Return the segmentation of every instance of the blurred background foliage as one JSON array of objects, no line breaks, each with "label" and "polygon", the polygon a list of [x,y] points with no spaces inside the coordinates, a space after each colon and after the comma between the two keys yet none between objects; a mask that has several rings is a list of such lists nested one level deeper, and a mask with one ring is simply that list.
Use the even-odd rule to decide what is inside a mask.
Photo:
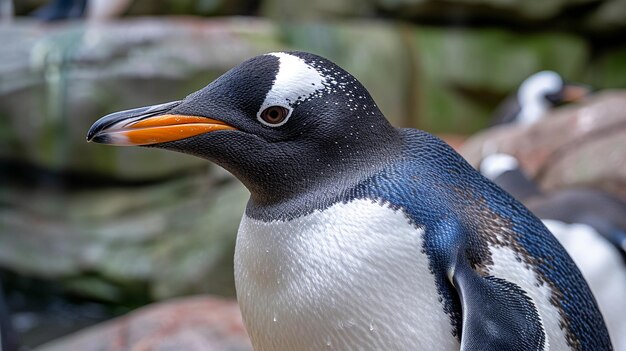
[{"label": "blurred background foliage", "polygon": [[[55,315],[60,307],[66,318],[86,323],[152,301],[199,292],[233,296],[232,257],[236,229],[247,198],[247,191],[226,173],[202,160],[161,150],[110,147],[85,143],[85,132],[96,119],[112,111],[180,99],[203,86],[247,57],[276,50],[305,50],[328,57],[356,76],[370,91],[386,116],[397,126],[413,127],[440,134],[467,136],[485,127],[494,108],[529,75],[543,69],[555,70],[569,80],[588,83],[598,89],[626,88],[626,0],[343,0],[297,1],[283,0],[145,0],[121,1],[116,11],[117,1],[89,1],[93,18],[43,23],[30,15],[48,1],[22,0],[13,3],[16,18],[0,23],[0,215],[0,266],[10,300],[17,310],[30,313],[22,322],[24,335],[30,332],[33,345],[77,327],[70,322],[58,324],[59,332],[35,331],[37,325],[51,325],[37,319],[37,313]],[[106,303],[105,313],[72,309],[76,301]],[[119,12],[119,18],[104,20],[95,10]]]}]

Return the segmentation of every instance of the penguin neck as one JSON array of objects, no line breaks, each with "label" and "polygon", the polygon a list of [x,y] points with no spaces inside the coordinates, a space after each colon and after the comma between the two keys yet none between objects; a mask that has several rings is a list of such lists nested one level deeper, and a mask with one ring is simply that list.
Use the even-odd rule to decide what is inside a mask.
[{"label": "penguin neck", "polygon": [[517,122],[522,125],[530,125],[540,120],[545,113],[546,113],[549,108],[546,104],[539,103],[534,101],[533,104],[529,105],[523,106],[517,118]]},{"label": "penguin neck", "polygon": [[516,119],[517,123],[524,125],[529,125],[534,123],[541,119],[546,112],[550,109],[551,105],[544,97],[544,95],[536,91],[528,91],[528,89],[519,90],[518,97],[521,109]]},{"label": "penguin neck", "polygon": [[376,174],[390,164],[402,153],[402,139],[398,130],[385,121],[384,126],[377,125],[375,133],[359,133],[358,142],[341,137],[326,141],[324,146],[319,147],[317,151],[304,155],[298,160],[299,164],[293,166],[296,170],[291,173],[276,174],[268,178],[281,180],[278,182],[253,182],[240,179],[252,194],[245,213],[250,217],[265,220],[287,220],[310,213],[315,210],[321,210],[339,201],[343,201],[348,192],[362,182]]}]

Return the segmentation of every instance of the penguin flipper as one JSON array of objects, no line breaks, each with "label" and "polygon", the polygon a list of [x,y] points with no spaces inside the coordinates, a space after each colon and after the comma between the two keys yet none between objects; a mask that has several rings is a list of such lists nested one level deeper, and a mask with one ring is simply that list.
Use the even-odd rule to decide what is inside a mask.
[{"label": "penguin flipper", "polygon": [[533,302],[519,286],[506,280],[492,276],[483,276],[473,269],[465,258],[456,263],[454,273],[452,278],[462,304],[462,322],[461,351],[498,350],[509,350],[513,351],[532,350],[543,350],[545,343],[545,335],[538,312]]}]

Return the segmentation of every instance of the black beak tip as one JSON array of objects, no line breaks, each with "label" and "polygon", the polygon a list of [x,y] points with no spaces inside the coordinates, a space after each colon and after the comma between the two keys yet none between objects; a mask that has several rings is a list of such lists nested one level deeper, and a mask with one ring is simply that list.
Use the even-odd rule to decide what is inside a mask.
[{"label": "black beak tip", "polygon": [[98,142],[99,136],[97,135],[103,128],[103,124],[98,122],[101,122],[99,121],[95,122],[90,128],[87,133],[86,140],[88,142]]},{"label": "black beak tip", "polygon": [[97,134],[118,122],[131,118],[140,117],[148,117],[162,114],[170,110],[179,105],[180,105],[181,101],[174,101],[172,102],[150,106],[143,107],[122,111],[112,113],[105,116],[96,121],[90,128],[87,133],[87,137],[86,138],[87,142],[104,143],[104,144],[109,143],[110,138],[105,135],[99,135]]},{"label": "black beak tip", "polygon": [[88,142],[92,142],[100,144],[109,144],[110,142],[110,138],[106,135],[97,135],[87,139]]},{"label": "black beak tip", "polygon": [[94,136],[94,133],[92,133],[91,129],[90,129],[87,134],[86,139],[87,142],[91,142]]}]

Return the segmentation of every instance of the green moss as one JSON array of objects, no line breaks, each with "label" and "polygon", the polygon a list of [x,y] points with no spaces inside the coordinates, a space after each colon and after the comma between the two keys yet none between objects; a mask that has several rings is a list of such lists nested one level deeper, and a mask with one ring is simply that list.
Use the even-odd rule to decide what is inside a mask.
[{"label": "green moss", "polygon": [[573,36],[558,33],[520,34],[498,29],[467,29],[459,30],[434,27],[416,27],[413,32],[412,43],[414,64],[418,73],[414,82],[416,94],[413,100],[414,108],[414,125],[432,132],[470,134],[486,126],[490,113],[496,106],[491,96],[503,96],[514,91],[523,79],[535,72],[545,69],[557,70],[567,78],[580,75],[586,60],[588,49],[585,42]]},{"label": "green moss", "polygon": [[585,73],[585,80],[597,88],[626,88],[626,45],[603,53],[597,58],[591,62]]}]

